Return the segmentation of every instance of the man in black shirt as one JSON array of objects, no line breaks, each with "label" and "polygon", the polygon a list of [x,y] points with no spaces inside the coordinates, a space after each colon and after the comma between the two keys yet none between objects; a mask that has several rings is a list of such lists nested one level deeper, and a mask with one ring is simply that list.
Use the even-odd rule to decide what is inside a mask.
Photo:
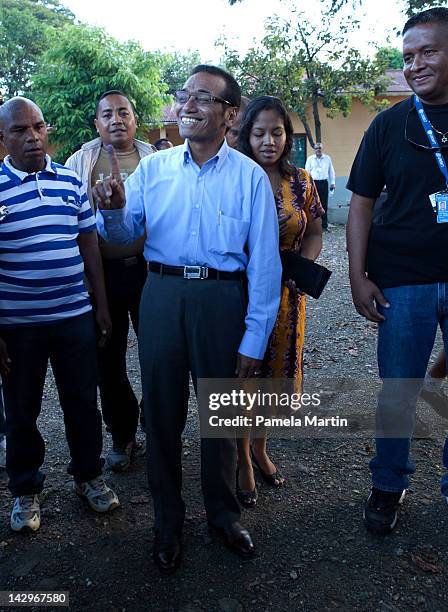
[{"label": "man in black shirt", "polygon": [[[378,348],[378,365],[383,387],[378,399],[377,426],[376,456],[370,463],[373,487],[365,507],[364,518],[367,528],[375,533],[387,533],[395,527],[398,507],[415,467],[409,458],[410,440],[415,419],[415,407],[439,323],[448,349],[448,225],[444,211],[447,198],[444,194],[448,183],[448,8],[434,8],[414,16],[406,24],[403,31],[404,76],[416,95],[397,104],[376,117],[367,131],[361,144],[347,186],[353,192],[347,230],[351,288],[355,307],[362,316],[379,323]],[[372,209],[385,184],[388,194],[377,223],[372,224]],[[442,493],[448,498],[448,475],[442,478]],[[428,135],[421,118],[426,113],[432,136]],[[442,461],[448,468],[448,446],[446,442]],[[424,113],[418,111],[421,103]]]}]

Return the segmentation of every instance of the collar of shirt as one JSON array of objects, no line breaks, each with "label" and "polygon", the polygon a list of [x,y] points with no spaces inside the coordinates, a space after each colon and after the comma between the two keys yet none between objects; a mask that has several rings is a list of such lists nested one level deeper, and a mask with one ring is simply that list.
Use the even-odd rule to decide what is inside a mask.
[{"label": "collar of shirt", "polygon": [[3,170],[9,177],[12,180],[17,184],[23,183],[26,178],[31,175],[39,174],[42,172],[48,172],[57,175],[57,172],[55,164],[52,161],[49,155],[46,155],[45,160],[45,167],[40,171],[36,173],[28,173],[20,170],[14,167],[11,162],[10,156],[8,154],[3,161]]},{"label": "collar of shirt", "polygon": [[[214,165],[217,172],[220,172],[228,156],[229,152],[229,147],[225,138],[223,143],[217,153],[204,164],[204,166],[209,165]],[[185,166],[191,162],[197,166],[192,155],[188,139],[186,139],[183,146],[183,165]]]}]

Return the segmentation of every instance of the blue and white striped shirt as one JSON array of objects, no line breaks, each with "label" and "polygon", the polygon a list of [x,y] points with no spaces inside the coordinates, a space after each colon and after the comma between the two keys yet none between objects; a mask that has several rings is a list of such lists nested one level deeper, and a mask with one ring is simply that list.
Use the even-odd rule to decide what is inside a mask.
[{"label": "blue and white striped shirt", "polygon": [[59,164],[54,163],[47,154],[45,167],[41,172],[28,174],[13,167],[8,155],[0,168],[0,206],[6,207],[7,214],[0,222],[0,327],[10,327],[28,325],[41,325],[80,315],[92,309],[84,283],[84,266],[77,242],[78,233],[95,231],[95,221],[86,195],[79,178],[74,172]]}]

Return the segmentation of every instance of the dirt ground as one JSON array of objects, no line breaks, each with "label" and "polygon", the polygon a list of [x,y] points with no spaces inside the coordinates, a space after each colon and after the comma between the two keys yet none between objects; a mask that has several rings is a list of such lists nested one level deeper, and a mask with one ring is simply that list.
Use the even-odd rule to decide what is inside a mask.
[{"label": "dirt ground", "polygon": [[[381,539],[366,533],[361,520],[363,503],[370,487],[367,464],[374,451],[370,437],[337,436],[330,439],[299,437],[270,440],[272,456],[287,479],[287,485],[277,492],[260,483],[259,501],[255,509],[243,511],[242,522],[251,530],[257,549],[257,556],[249,562],[241,562],[207,532],[199,482],[198,424],[193,403],[184,438],[184,495],[187,507],[182,568],[172,577],[161,576],[151,560],[152,508],[146,482],[145,457],[137,457],[128,473],[106,476],[119,495],[122,506],[109,516],[95,516],[71,490],[71,481],[65,470],[68,458],[61,414],[51,376],[47,381],[40,424],[48,448],[44,468],[48,476],[42,499],[42,526],[38,533],[31,535],[13,534],[9,528],[10,498],[4,473],[0,483],[0,590],[69,590],[71,610],[114,611],[156,611],[203,612],[356,610],[386,612],[419,610],[448,611],[446,592],[447,577],[448,507],[439,491],[442,443],[448,422],[435,421],[428,408],[419,405],[419,413],[435,430],[430,438],[413,442],[413,455],[417,466],[396,533]],[[373,383],[377,377],[375,363],[375,326],[358,317],[350,301],[343,227],[337,227],[327,236],[321,261],[335,272],[321,300],[308,303],[305,377],[361,377]],[[372,401],[366,396],[354,393],[345,401],[356,412],[372,410]],[[140,385],[135,339],[130,339],[129,371],[136,388]],[[104,434],[105,451],[110,447],[109,435]]]}]

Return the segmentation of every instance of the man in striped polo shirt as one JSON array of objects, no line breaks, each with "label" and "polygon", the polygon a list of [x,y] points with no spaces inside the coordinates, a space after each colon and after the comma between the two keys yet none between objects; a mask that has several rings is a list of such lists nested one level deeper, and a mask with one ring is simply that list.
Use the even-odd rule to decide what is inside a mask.
[{"label": "man in striped polo shirt", "polygon": [[40,525],[39,494],[42,490],[45,476],[40,470],[44,459],[45,445],[36,423],[41,409],[42,394],[49,358],[53,370],[63,413],[71,459],[67,471],[74,476],[75,491],[97,512],[104,512],[119,506],[118,498],[102,479],[102,443],[101,418],[97,407],[96,388],[97,384],[96,339],[91,306],[83,283],[84,271],[89,281],[98,306],[96,316],[103,338],[110,332],[110,323],[94,220],[89,203],[78,176],[72,171],[52,161],[47,154],[48,141],[46,125],[40,109],[29,100],[17,96],[0,107],[0,140],[9,153],[0,168],[0,369],[4,382],[7,441],[7,468],[10,490],[15,498],[10,525],[16,532],[25,529],[36,531]]}]

